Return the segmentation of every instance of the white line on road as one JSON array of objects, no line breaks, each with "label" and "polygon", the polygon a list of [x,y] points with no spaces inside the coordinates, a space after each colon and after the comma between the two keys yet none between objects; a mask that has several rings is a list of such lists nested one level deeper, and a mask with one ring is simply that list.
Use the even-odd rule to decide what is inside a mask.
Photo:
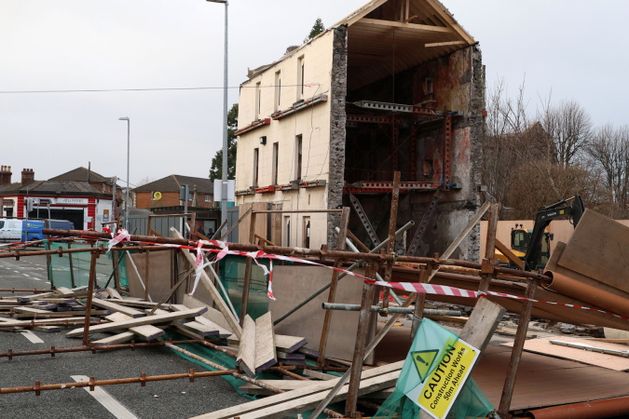
[{"label": "white line on road", "polygon": [[22,275],[28,278],[32,278],[31,277],[30,275],[26,273],[22,273]]},{"label": "white line on road", "polygon": [[[84,387],[82,388],[118,419],[137,419],[137,417],[124,406],[110,395],[109,393],[100,387],[95,387],[94,391],[90,391],[89,387]],[[77,382],[89,381],[89,377],[84,375],[74,375],[70,377]]]},{"label": "white line on road", "polygon": [[44,343],[44,341],[34,333],[30,330],[26,330],[21,332],[22,335],[29,340],[32,344]]}]

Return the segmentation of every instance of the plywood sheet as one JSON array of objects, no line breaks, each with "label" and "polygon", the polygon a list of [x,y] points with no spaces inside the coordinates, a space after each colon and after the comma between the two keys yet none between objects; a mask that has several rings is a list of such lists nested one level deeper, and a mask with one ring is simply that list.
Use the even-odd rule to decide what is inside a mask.
[{"label": "plywood sheet", "polygon": [[626,256],[629,248],[629,228],[615,221],[593,211],[586,210],[558,262],[559,265],[577,272],[603,283],[629,293],[629,260]]},{"label": "plywood sheet", "polygon": [[[629,379],[627,373],[583,364],[578,362],[565,360],[532,353],[525,351],[522,356],[515,388],[511,409],[516,410],[550,406],[570,403],[629,395]],[[481,356],[472,374],[474,379],[494,406],[499,404],[502,389],[511,355],[509,348],[501,346],[504,350],[497,349],[492,344]]]},{"label": "plywood sheet", "polygon": [[[149,275],[148,282],[144,277],[145,273],[146,259],[145,253],[136,253],[131,256],[135,264],[144,283],[148,288],[150,297],[154,301],[160,301],[168,295],[171,288],[172,254],[170,251],[161,251],[157,252],[149,252]],[[127,273],[129,281],[129,296],[143,298],[144,296],[144,289],[138,280],[137,275],[130,263],[127,263]]]},{"label": "plywood sheet", "polygon": [[[277,266],[274,268],[273,287],[276,301],[270,303],[269,307],[273,318],[277,319],[300,302],[324,285],[330,283],[331,270],[321,267],[295,266]],[[321,306],[322,302],[327,301],[328,292],[326,291],[288,318],[277,325],[275,329],[276,333],[304,337],[307,341],[306,348],[318,351],[324,316],[324,312]],[[359,313],[346,311],[337,311],[333,314],[326,351],[326,356],[347,360],[351,360],[354,349]],[[339,280],[336,298],[336,302],[357,304],[361,301],[362,282],[351,277],[347,277]]]},{"label": "plywood sheet", "polygon": [[[624,357],[593,352],[587,350],[555,345],[549,342],[552,340],[557,340],[585,344],[607,349],[618,350],[623,351],[628,349],[626,345],[601,342],[566,336],[553,336],[555,337],[534,339],[526,341],[524,347],[525,351],[566,359],[617,371],[629,371],[629,358]],[[511,347],[513,343],[504,343],[505,346]]]}]

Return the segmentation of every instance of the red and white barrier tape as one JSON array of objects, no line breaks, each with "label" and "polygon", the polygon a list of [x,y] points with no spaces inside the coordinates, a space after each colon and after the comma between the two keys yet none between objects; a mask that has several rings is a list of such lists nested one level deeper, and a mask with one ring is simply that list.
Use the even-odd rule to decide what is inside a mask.
[{"label": "red and white barrier tape", "polygon": [[[571,309],[595,312],[625,320],[629,320],[629,318],[604,310],[576,304],[563,303],[555,301],[538,300],[512,294],[490,291],[474,291],[461,288],[423,283],[397,282],[385,282],[341,268],[327,265],[313,261],[290,256],[270,254],[261,250],[249,252],[229,250],[228,243],[214,240],[209,241],[199,241],[196,247],[181,245],[165,245],[166,246],[209,253],[214,253],[218,256],[210,263],[215,263],[227,255],[249,257],[260,267],[268,278],[267,295],[270,299],[275,300],[272,288],[272,280],[273,260],[323,267],[332,270],[363,280],[368,284],[395,289],[406,292],[433,295],[450,296],[474,299],[489,295],[495,297],[506,298],[521,301],[527,301],[565,307]],[[270,263],[269,268],[258,262],[258,259],[268,259]],[[193,294],[199,279],[195,279],[195,284],[192,292]],[[210,245],[218,248],[206,248],[202,245]],[[155,245],[164,245],[158,243],[148,243]],[[201,265],[201,271],[207,265]],[[197,261],[197,271],[199,266]]]},{"label": "red and white barrier tape", "polygon": [[121,243],[125,242],[129,242],[131,238],[131,236],[127,230],[125,229],[119,229],[116,235],[114,237],[112,232],[112,238],[108,243],[108,253],[111,249],[111,248]]},{"label": "red and white barrier tape", "polygon": [[576,304],[564,303],[553,301],[530,299],[526,297],[505,293],[490,291],[474,291],[454,287],[421,283],[397,282],[387,282],[375,280],[365,280],[365,282],[375,285],[412,293],[469,298],[479,298],[485,296],[491,296],[512,299],[522,301],[528,301],[566,307],[566,308],[597,312],[603,314],[608,315],[625,320],[629,320],[629,318],[604,310]]}]

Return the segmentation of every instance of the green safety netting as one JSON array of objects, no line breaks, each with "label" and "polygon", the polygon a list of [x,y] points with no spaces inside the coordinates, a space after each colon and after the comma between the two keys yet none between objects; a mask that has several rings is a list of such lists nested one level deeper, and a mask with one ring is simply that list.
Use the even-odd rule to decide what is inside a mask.
[{"label": "green safety netting", "polygon": [[[219,276],[231,302],[237,312],[240,314],[243,289],[244,285],[244,276],[246,261],[247,258],[229,255],[220,260],[219,271]],[[267,296],[267,279],[262,269],[252,262],[251,284],[248,305],[248,314],[254,319],[264,314],[269,310],[268,305],[269,300]],[[269,260],[258,260],[259,263],[269,267]]]},{"label": "green safety netting", "polygon": [[[52,255],[49,260],[48,275],[52,286],[72,288],[88,285],[89,280],[90,264],[91,256],[90,252],[80,252],[78,253],[69,253],[62,256]],[[102,288],[108,283],[108,287],[114,287],[114,280],[108,278],[112,277],[114,266],[112,258],[112,252],[98,256],[96,268],[96,286]],[[91,246],[87,244],[54,242],[45,242],[47,249],[53,250],[62,249],[64,250],[69,249],[90,248]],[[122,287],[127,287],[128,283],[127,279],[125,263],[125,257],[121,256],[118,265],[119,280]]]},{"label": "green safety netting", "polygon": [[[422,319],[398,380],[394,391],[383,403],[375,416],[382,417],[400,417],[404,419],[419,418],[420,407],[406,395],[419,385],[423,385],[425,381],[438,367],[447,355],[443,341],[453,345],[459,338],[453,333],[428,319]],[[470,376],[465,383],[446,418],[458,419],[473,418],[485,418],[494,408]],[[424,377],[419,376],[417,364],[413,359],[413,354],[426,353],[425,359],[430,359],[430,352],[424,349],[433,347],[439,348],[437,353],[431,356],[434,360],[424,372]]]}]

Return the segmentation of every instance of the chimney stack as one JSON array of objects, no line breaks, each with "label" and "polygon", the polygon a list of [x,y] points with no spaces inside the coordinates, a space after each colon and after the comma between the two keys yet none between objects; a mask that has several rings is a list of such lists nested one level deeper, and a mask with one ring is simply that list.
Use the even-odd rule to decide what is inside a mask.
[{"label": "chimney stack", "polygon": [[12,178],[11,166],[1,165],[0,168],[0,186],[3,186],[11,184],[11,176]]},{"label": "chimney stack", "polygon": [[24,168],[21,173],[21,184],[24,186],[30,184],[34,182],[34,170],[31,168]]}]

